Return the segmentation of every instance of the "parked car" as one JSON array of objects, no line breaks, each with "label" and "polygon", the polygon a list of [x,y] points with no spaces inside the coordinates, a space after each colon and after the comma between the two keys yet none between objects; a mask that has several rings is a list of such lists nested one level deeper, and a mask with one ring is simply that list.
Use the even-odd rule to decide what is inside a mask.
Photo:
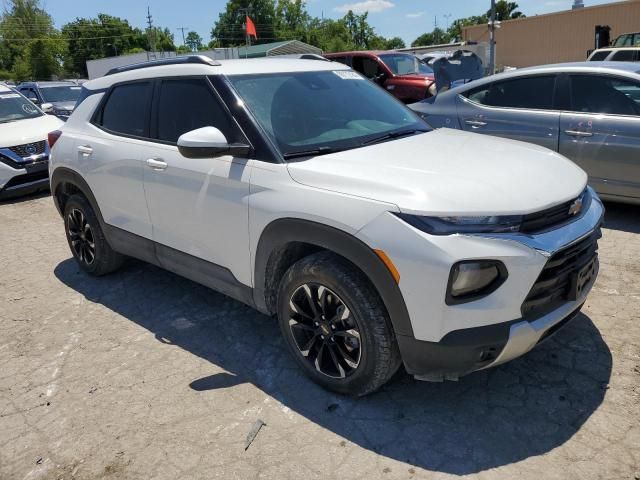
[{"label": "parked car", "polygon": [[41,105],[45,103],[50,103],[53,107],[51,113],[63,120],[67,119],[73,110],[78,99],[82,87],[73,81],[63,81],[59,82],[45,81],[41,82],[25,82],[18,85],[17,89],[21,93],[36,105]]},{"label": "parked car", "polygon": [[423,102],[410,106],[433,126],[452,128],[536,143],[571,159],[588,173],[591,184],[603,198],[627,203],[640,203],[640,76],[638,64],[620,62],[604,63],[583,62],[526,68],[481,79],[440,94],[430,103]]},{"label": "parked car", "polygon": [[19,195],[49,189],[48,165],[49,149],[46,139],[49,132],[60,127],[64,123],[57,118],[47,115],[41,110],[20,94],[7,86],[0,85],[0,199],[5,199]]},{"label": "parked car", "polygon": [[620,35],[615,39],[612,45],[614,47],[629,47],[627,46],[636,47],[640,47],[640,32],[635,32],[633,33],[628,33]]},{"label": "parked car", "polygon": [[348,52],[325,54],[326,58],[349,66],[384,88],[405,103],[413,103],[432,96],[435,92],[435,88],[429,89],[436,82],[432,69],[423,63],[415,56],[407,53],[388,51],[357,51],[355,52]]},{"label": "parked car", "polygon": [[62,216],[70,250],[82,270],[96,276],[116,271],[126,255],[142,259],[225,293],[269,315],[277,315],[287,346],[302,369],[319,384],[339,392],[363,395],[383,385],[403,362],[408,372],[424,380],[454,379],[464,374],[503,363],[525,353],[577,315],[598,272],[597,241],[604,208],[594,191],[586,186],[587,176],[579,167],[557,154],[533,145],[442,129],[432,132],[417,115],[359,74],[336,62],[281,59],[215,61],[192,55],[121,68],[85,84],[81,101],[61,132],[52,132],[51,182],[55,204]]},{"label": "parked car", "polygon": [[611,61],[634,62],[640,62],[640,47],[631,47],[627,48],[603,48],[595,50],[590,54],[587,60],[590,61]]}]

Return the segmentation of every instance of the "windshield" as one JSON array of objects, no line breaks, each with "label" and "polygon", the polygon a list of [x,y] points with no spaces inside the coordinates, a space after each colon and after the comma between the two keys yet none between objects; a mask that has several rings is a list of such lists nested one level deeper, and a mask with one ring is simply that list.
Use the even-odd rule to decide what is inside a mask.
[{"label": "windshield", "polygon": [[81,86],[70,85],[66,86],[45,87],[41,87],[41,91],[45,102],[51,103],[58,102],[75,102],[78,98],[81,90]]},{"label": "windshield", "polygon": [[236,75],[229,76],[230,81],[262,127],[273,140],[285,157],[292,156],[297,153],[318,150],[315,154],[360,147],[381,136],[412,130],[426,131],[429,127],[414,113],[378,86],[351,70],[300,72],[268,74]]},{"label": "windshield", "polygon": [[433,69],[426,65],[413,55],[396,53],[394,54],[383,54],[378,56],[395,75],[422,74],[428,75],[433,73]]},{"label": "windshield", "polygon": [[41,111],[29,101],[21,95],[15,92],[8,90],[2,90],[0,93],[0,123],[6,123],[18,120],[34,118],[44,115]]}]

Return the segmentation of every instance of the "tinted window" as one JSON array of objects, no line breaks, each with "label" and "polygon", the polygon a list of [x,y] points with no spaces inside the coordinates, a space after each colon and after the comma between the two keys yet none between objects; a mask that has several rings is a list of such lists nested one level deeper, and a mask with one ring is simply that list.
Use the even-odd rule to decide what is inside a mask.
[{"label": "tinted window", "polygon": [[181,79],[179,80],[164,80],[161,85],[158,103],[158,123],[157,138],[161,140],[175,143],[182,134],[206,126],[213,126],[221,130],[230,142],[235,141],[232,137],[234,131],[230,124],[230,119],[215,97],[208,83],[203,79]]},{"label": "tinted window", "polygon": [[616,61],[638,61],[638,51],[634,50],[622,50],[617,52],[612,56],[611,60]]},{"label": "tinted window", "polygon": [[348,65],[348,61],[347,57],[330,57],[329,60],[341,63],[347,65]]},{"label": "tinted window", "polygon": [[493,83],[468,92],[468,98],[474,102],[489,106],[515,108],[532,109],[552,109],[555,79],[555,76],[540,76],[523,78]]},{"label": "tinted window", "polygon": [[606,76],[575,75],[571,77],[572,96],[572,110],[577,112],[624,115],[640,115],[640,83]]},{"label": "tinted window", "polygon": [[23,95],[30,99],[34,98],[37,99],[38,97],[35,91],[31,88],[21,88],[20,91]]},{"label": "tinted window", "polygon": [[365,76],[370,79],[374,78],[383,72],[376,61],[367,57],[353,57],[352,62],[352,68],[360,72]]},{"label": "tinted window", "polygon": [[71,86],[61,86],[49,87],[41,88],[41,92],[44,98],[44,102],[76,102],[80,95],[81,87],[76,85]]},{"label": "tinted window", "polygon": [[101,117],[98,123],[108,130],[116,133],[141,137],[148,137],[148,109],[150,105],[151,91],[151,84],[147,82],[121,85],[114,88],[102,110]]},{"label": "tinted window", "polygon": [[598,51],[594,53],[590,59],[590,61],[601,61],[605,60],[610,53],[610,51]]}]

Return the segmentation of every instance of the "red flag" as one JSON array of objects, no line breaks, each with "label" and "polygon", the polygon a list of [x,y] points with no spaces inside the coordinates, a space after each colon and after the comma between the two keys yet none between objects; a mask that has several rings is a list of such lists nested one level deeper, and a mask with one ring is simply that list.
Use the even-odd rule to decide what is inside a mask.
[{"label": "red flag", "polygon": [[246,34],[253,37],[257,40],[257,35],[256,28],[254,23],[249,16],[246,16]]}]

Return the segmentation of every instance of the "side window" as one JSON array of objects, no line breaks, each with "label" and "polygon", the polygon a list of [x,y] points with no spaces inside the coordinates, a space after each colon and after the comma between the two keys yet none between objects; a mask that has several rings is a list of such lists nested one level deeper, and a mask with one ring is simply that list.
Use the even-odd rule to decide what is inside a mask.
[{"label": "side window", "polygon": [[382,71],[376,61],[367,57],[356,57],[358,56],[352,58],[352,68],[361,73],[366,77],[370,79],[373,79],[379,75]]},{"label": "side window", "polygon": [[96,123],[112,133],[141,137],[149,137],[148,121],[151,98],[152,86],[150,82],[140,82],[138,83],[124,84],[115,87],[112,91],[103,107],[98,119]]},{"label": "side window", "polygon": [[202,79],[177,79],[175,80],[163,80],[160,89],[157,112],[157,139],[168,142],[176,143],[179,137],[186,132],[207,126],[212,126],[220,129],[230,143],[235,141],[234,134],[236,130],[232,126],[230,117],[219,103],[206,80]]},{"label": "side window", "polygon": [[624,79],[606,76],[586,75],[572,75],[571,80],[571,90],[572,112],[623,115],[640,115],[640,83]]},{"label": "side window", "polygon": [[536,109],[549,110],[553,109],[553,101],[555,82],[555,77],[551,75],[546,76],[541,76],[521,78],[492,83],[467,92],[467,97],[472,101],[483,105],[508,108]]},{"label": "side window", "polygon": [[331,57],[330,60],[333,61],[338,62],[343,64],[348,65],[348,61],[347,57]]},{"label": "side window", "polygon": [[590,59],[590,61],[604,61],[610,53],[610,51],[606,50],[602,51],[598,51],[593,54]]},{"label": "side window", "polygon": [[34,99],[38,100],[38,97],[36,93],[32,88],[27,87],[25,88],[20,89],[20,92],[26,97],[31,100]]},{"label": "side window", "polygon": [[638,60],[638,51],[634,50],[620,50],[622,51],[615,52],[611,59],[613,61],[628,61],[633,62]]}]

